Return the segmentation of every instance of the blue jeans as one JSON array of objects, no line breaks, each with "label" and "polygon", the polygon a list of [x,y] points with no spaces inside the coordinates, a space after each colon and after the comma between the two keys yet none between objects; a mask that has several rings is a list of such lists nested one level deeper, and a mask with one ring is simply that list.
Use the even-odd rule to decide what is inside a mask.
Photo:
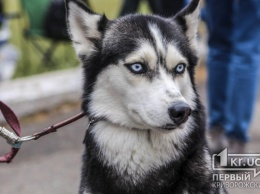
[{"label": "blue jeans", "polygon": [[253,110],[256,100],[257,88],[259,74],[260,56],[260,0],[206,0],[205,17],[209,32],[209,52],[207,61],[208,73],[208,100],[209,122],[209,127],[219,126],[223,128],[229,138],[233,138],[244,142],[248,140],[248,131],[253,114]]}]

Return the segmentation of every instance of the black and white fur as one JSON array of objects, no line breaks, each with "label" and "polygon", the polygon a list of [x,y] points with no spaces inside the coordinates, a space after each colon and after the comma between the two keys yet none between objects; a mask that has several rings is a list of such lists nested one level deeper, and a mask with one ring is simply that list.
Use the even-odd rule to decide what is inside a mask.
[{"label": "black and white fur", "polygon": [[[153,15],[146,16],[136,14],[130,15],[110,21],[103,15],[99,15],[90,10],[80,0],[66,0],[67,16],[69,31],[76,53],[83,64],[85,80],[82,108],[86,115],[97,120],[87,131],[84,142],[86,146],[83,161],[80,194],[170,194],[174,193],[193,194],[206,193],[204,194],[222,193],[222,191],[212,187],[212,177],[210,157],[207,148],[205,137],[205,119],[204,110],[198,98],[194,82],[194,69],[197,63],[197,42],[196,38],[199,19],[199,0],[194,0],[183,10],[177,15],[171,18],[165,18]],[[187,104],[191,109],[191,114],[186,122],[178,125],[169,117],[169,107],[175,102]],[[128,69],[129,64],[141,64],[147,68],[145,73],[137,74]],[[185,71],[181,74],[176,74],[175,70],[178,64],[185,64]]]}]

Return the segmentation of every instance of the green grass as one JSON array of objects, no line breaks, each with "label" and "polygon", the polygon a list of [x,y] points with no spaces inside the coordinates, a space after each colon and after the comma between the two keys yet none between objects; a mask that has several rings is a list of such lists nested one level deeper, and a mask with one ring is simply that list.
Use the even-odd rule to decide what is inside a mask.
[{"label": "green grass", "polygon": [[[90,0],[90,4],[93,9],[96,12],[101,14],[105,13],[105,14],[109,19],[113,19],[117,17],[119,14],[121,5],[122,5],[123,0]],[[145,14],[149,14],[150,12],[148,8],[147,1],[142,1],[140,6],[139,7],[138,12]]]},{"label": "green grass", "polygon": [[[20,58],[18,62],[16,72],[14,78],[27,76],[41,73],[56,70],[64,69],[77,66],[79,63],[75,55],[72,47],[70,42],[65,43],[58,46],[54,53],[54,60],[55,64],[53,65],[42,64],[42,55],[32,46],[31,42],[24,38],[24,30],[29,24],[28,20],[25,15],[21,8],[20,1],[18,0],[3,0],[4,5],[4,9],[6,13],[20,13],[21,17],[17,19],[12,19],[10,23],[11,30],[12,34],[10,41],[10,43],[16,46],[20,51]],[[124,0],[90,0],[90,4],[92,9],[96,12],[101,14],[105,13],[109,19],[113,19],[117,17],[119,13],[121,4]],[[150,12],[145,1],[140,4],[139,12],[146,14]],[[46,39],[40,38],[39,42],[43,47],[47,47],[50,43],[50,41]],[[33,0],[31,1],[37,1]]]}]

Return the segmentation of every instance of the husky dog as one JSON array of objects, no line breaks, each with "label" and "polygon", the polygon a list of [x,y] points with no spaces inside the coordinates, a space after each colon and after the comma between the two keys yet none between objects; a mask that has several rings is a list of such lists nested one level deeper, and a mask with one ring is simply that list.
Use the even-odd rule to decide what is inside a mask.
[{"label": "husky dog", "polygon": [[82,109],[90,119],[91,123],[84,140],[85,145],[80,190],[81,194],[170,194],[177,193],[202,194],[225,193],[212,186],[212,174],[210,157],[205,138],[205,119],[204,110],[198,98],[194,82],[194,71],[197,61],[197,42],[196,38],[199,19],[199,0],[193,0],[187,7],[174,17],[168,18],[152,15],[147,16],[136,14],[126,16],[113,20],[108,20],[105,15],[99,15],[90,10],[80,0],[66,0],[67,20],[70,34],[76,53],[83,64],[85,80]]}]

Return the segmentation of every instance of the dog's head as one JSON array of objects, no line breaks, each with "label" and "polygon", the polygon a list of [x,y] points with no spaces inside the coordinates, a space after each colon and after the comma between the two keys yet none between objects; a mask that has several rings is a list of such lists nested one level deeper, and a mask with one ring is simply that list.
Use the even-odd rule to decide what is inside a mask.
[{"label": "dog's head", "polygon": [[136,14],[130,15],[113,20],[109,20],[103,15],[99,15],[88,9],[83,3],[78,0],[67,0],[67,18],[70,35],[77,55],[84,65],[85,82],[83,100],[83,109],[85,113],[92,116],[105,118],[111,122],[132,128],[145,129],[151,129],[159,131],[169,131],[176,128],[182,128],[185,124],[195,106],[196,92],[194,86],[194,68],[197,62],[197,42],[196,38],[199,19],[199,0],[194,0],[184,9],[178,14],[171,18],[164,18],[152,15],[148,16]]}]

